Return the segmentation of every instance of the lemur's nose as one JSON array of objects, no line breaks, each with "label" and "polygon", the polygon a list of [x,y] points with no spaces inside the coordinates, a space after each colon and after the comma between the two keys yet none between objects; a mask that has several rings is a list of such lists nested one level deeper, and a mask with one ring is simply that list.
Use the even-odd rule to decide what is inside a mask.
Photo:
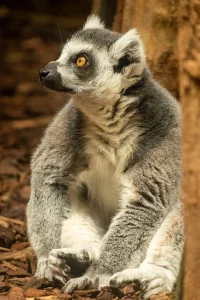
[{"label": "lemur's nose", "polygon": [[61,75],[58,71],[59,64],[57,61],[53,61],[49,63],[44,67],[44,68],[40,70],[39,75],[41,83],[47,88],[49,89],[58,91],[63,92],[68,92],[72,90],[63,86]]},{"label": "lemur's nose", "polygon": [[42,71],[41,69],[39,73],[40,79],[40,81],[43,81],[45,77],[46,78],[47,77],[50,72],[51,71],[49,71],[42,69]]},{"label": "lemur's nose", "polygon": [[40,78],[40,81],[45,84],[46,82],[50,80],[50,81],[55,80],[55,79],[57,72],[58,63],[54,61],[53,61],[49,63],[44,67],[44,68],[40,70],[39,74]]}]

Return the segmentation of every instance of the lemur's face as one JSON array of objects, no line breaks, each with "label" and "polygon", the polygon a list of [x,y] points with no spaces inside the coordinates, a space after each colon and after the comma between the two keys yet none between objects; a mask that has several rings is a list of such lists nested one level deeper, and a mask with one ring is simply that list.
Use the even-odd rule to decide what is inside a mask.
[{"label": "lemur's face", "polygon": [[78,97],[86,96],[93,99],[102,99],[109,95],[111,98],[118,94],[132,83],[136,82],[140,76],[144,67],[145,62],[145,58],[142,45],[138,36],[135,30],[131,30],[127,34],[123,35],[111,31],[104,28],[98,17],[92,16],[87,21],[83,29],[75,33],[69,41],[65,44],[60,57],[57,61],[51,62],[43,69],[40,72],[40,81],[48,88],[61,92],[65,92],[69,94],[74,94]]}]

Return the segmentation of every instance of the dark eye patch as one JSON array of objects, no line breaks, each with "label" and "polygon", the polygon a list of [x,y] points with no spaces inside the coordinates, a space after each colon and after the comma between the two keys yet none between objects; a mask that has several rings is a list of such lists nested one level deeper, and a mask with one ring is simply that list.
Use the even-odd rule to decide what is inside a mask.
[{"label": "dark eye patch", "polygon": [[[82,80],[85,81],[89,80],[93,77],[95,76],[96,64],[96,60],[92,52],[93,51],[88,51],[87,53],[83,51],[83,52],[76,53],[71,56],[68,62],[71,66],[72,67],[75,74],[78,77]],[[84,66],[80,67],[76,64],[78,58],[80,57],[83,56],[86,58],[87,62]]]}]

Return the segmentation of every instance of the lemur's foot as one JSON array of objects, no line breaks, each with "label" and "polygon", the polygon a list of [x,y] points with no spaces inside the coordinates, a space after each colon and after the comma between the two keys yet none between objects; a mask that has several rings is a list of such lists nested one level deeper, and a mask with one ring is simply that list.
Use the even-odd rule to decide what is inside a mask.
[{"label": "lemur's foot", "polygon": [[70,279],[65,285],[62,290],[66,293],[72,293],[76,290],[85,289],[96,289],[100,290],[102,287],[110,285],[109,284],[109,283],[111,275],[104,273],[101,274],[96,267],[97,266],[91,265],[86,272],[82,277]]},{"label": "lemur's foot", "polygon": [[36,272],[34,276],[38,278],[45,278],[49,280],[50,281],[54,280],[53,279],[53,276],[52,271],[49,267],[48,264],[48,260],[46,259],[39,259],[37,264],[37,268]]},{"label": "lemur's foot", "polygon": [[71,279],[66,283],[62,290],[63,290],[64,293],[68,293],[70,294],[74,292],[75,290],[92,289],[97,289],[99,285],[99,278],[100,277],[96,276],[92,278],[89,276],[82,276],[82,277]]},{"label": "lemur's foot", "polygon": [[145,264],[147,265],[143,265],[137,269],[127,269],[121,272],[119,272],[115,274],[111,277],[110,284],[117,287],[121,287],[127,283],[135,282],[139,282],[142,290],[143,290],[143,299],[149,299],[152,295],[162,293],[168,293],[172,291],[174,283],[174,277],[172,273],[168,270],[162,267],[160,267],[155,265],[151,265]]},{"label": "lemur's foot", "polygon": [[61,282],[66,283],[69,279],[70,278],[75,276],[76,277],[83,275],[86,270],[89,266],[90,264],[89,255],[87,251],[88,250],[83,249],[78,251],[70,248],[64,248],[60,249],[53,249],[50,253],[48,261],[48,264],[53,273],[53,276],[61,281]]}]

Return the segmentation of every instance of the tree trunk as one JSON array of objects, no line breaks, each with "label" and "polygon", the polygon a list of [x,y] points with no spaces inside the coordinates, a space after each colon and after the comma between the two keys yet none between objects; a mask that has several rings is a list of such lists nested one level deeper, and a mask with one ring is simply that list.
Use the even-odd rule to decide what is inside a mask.
[{"label": "tree trunk", "polygon": [[179,22],[180,26],[179,35],[179,55],[180,77],[180,99],[182,104],[183,124],[183,144],[184,166],[184,178],[183,183],[185,207],[186,239],[184,266],[185,273],[184,280],[184,300],[200,299],[200,1],[196,0],[181,0],[179,6]]}]

